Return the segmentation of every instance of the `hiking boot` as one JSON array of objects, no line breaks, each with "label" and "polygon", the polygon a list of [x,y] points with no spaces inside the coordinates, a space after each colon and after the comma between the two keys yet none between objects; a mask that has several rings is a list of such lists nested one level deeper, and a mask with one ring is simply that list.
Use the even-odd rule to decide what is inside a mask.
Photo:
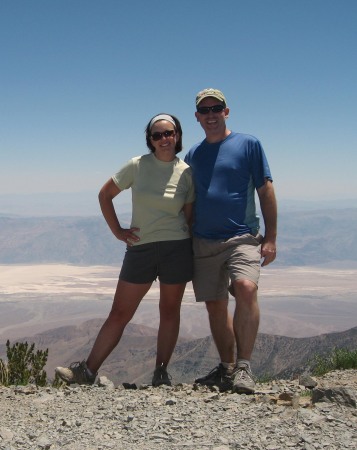
[{"label": "hiking boot", "polygon": [[253,394],[255,391],[255,386],[256,384],[249,366],[246,364],[239,364],[234,371],[233,378],[233,392],[240,394]]},{"label": "hiking boot", "polygon": [[68,368],[60,367],[55,367],[55,372],[61,379],[69,384],[77,383],[78,384],[86,384],[90,385],[94,383],[97,374],[91,376],[88,374],[86,362],[82,361],[83,362],[75,362],[71,364]]},{"label": "hiking boot", "polygon": [[166,368],[162,365],[156,368],[153,375],[152,381],[152,385],[153,387],[157,387],[161,385],[164,385],[171,386],[171,377],[167,372]]},{"label": "hiking boot", "polygon": [[232,369],[226,369],[221,363],[209,372],[207,376],[195,379],[195,383],[211,387],[211,386],[217,386],[222,393],[228,390],[231,390],[233,385],[233,381],[232,377],[233,371]]}]

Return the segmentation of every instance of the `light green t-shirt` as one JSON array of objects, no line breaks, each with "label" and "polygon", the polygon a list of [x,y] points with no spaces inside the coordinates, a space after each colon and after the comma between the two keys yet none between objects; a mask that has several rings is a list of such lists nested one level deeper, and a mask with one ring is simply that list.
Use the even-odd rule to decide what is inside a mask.
[{"label": "light green t-shirt", "polygon": [[111,178],[120,190],[132,188],[132,216],[131,227],[137,227],[141,230],[135,233],[140,237],[140,241],[133,245],[138,245],[153,242],[185,239],[190,237],[189,230],[182,209],[185,204],[194,202],[195,197],[191,169],[186,163],[177,157],[171,162],[164,162],[157,159],[154,154],[149,154],[133,158],[117,173]]}]

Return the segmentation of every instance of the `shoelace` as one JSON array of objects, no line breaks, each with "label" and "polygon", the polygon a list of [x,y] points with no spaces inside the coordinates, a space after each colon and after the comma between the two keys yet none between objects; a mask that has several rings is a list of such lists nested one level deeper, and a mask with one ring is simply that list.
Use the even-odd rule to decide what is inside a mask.
[{"label": "shoelace", "polygon": [[83,364],[83,362],[76,361],[78,362],[74,362],[70,364],[69,368],[71,369],[81,367]]},{"label": "shoelace", "polygon": [[238,374],[238,378],[243,380],[245,379],[249,379],[254,380],[253,376],[248,367],[244,366],[241,366],[237,368]]},{"label": "shoelace", "polygon": [[223,366],[219,365],[217,366],[211,370],[207,376],[208,377],[210,376],[208,375],[214,374],[212,373],[219,372],[221,375],[223,371],[222,368],[222,367]]}]

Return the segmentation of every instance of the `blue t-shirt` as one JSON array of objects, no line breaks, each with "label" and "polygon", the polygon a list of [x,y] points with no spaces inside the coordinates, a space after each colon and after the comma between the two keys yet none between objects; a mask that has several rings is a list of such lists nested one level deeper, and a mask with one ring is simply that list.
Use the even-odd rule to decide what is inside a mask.
[{"label": "blue t-shirt", "polygon": [[269,166],[261,144],[255,137],[244,134],[231,132],[224,140],[217,143],[209,143],[205,140],[191,148],[185,158],[185,162],[190,165],[192,169],[196,193],[195,210],[193,230],[194,235],[209,239],[227,239],[234,236],[249,233],[256,235],[259,229],[259,218],[256,213],[255,196],[255,190],[264,185],[266,179],[272,180]]}]

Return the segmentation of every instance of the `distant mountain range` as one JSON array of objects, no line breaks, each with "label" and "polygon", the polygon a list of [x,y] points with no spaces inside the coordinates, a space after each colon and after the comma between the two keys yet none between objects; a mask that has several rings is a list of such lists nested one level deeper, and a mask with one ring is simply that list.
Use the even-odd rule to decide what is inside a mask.
[{"label": "distant mountain range", "polygon": [[[276,378],[289,379],[296,375],[301,373],[309,366],[315,355],[322,355],[330,353],[333,348],[357,349],[357,327],[343,332],[323,334],[318,336],[306,338],[293,338],[263,334],[258,334],[252,362],[254,373],[258,376],[267,376]],[[116,384],[126,382],[139,384],[144,383],[150,383],[153,369],[155,364],[157,330],[149,327],[129,323],[118,346],[105,362],[100,370],[100,374],[105,375]],[[104,319],[94,319],[77,326],[68,326],[54,329],[21,340],[36,344],[35,348],[43,350],[49,348],[49,357],[46,369],[49,379],[53,378],[54,368],[59,365],[66,366],[75,361],[81,361],[87,357]],[[193,340],[179,339],[169,369],[175,383],[183,382],[192,383],[197,376],[208,373],[219,361],[217,352],[211,336]],[[0,358],[4,359],[7,351],[3,343],[0,347]]]},{"label": "distant mountain range", "polygon": [[[101,214],[98,199],[98,194],[100,187],[99,185],[97,191],[62,192],[32,193],[4,194],[0,193],[0,216],[26,217],[53,216],[93,216]],[[350,197],[334,198],[327,197],[323,199],[317,200],[313,198],[308,199],[288,198],[278,198],[279,212],[296,211],[329,210],[352,208],[357,206],[357,198]],[[131,190],[121,192],[119,196],[115,198],[115,204],[120,214],[131,210]],[[348,191],[345,195],[351,195]]]},{"label": "distant mountain range", "polygon": [[[120,244],[111,233],[104,219],[99,217],[56,217],[18,218],[0,217],[0,264],[16,264],[65,263],[83,265],[109,265],[121,263],[125,250],[125,246]],[[122,224],[128,223],[130,218],[127,213],[121,220]]]},{"label": "distant mountain range", "polygon": [[[19,264],[64,263],[86,265],[109,265],[121,263],[125,249],[124,245],[120,245],[111,233],[102,216],[84,217],[18,217],[0,216],[0,264]],[[313,265],[346,261],[356,261],[357,247],[357,208],[306,211],[286,211],[279,213],[278,236],[278,257],[274,265],[293,266]],[[128,224],[130,220],[130,213],[123,213],[120,217],[123,224]]]}]

